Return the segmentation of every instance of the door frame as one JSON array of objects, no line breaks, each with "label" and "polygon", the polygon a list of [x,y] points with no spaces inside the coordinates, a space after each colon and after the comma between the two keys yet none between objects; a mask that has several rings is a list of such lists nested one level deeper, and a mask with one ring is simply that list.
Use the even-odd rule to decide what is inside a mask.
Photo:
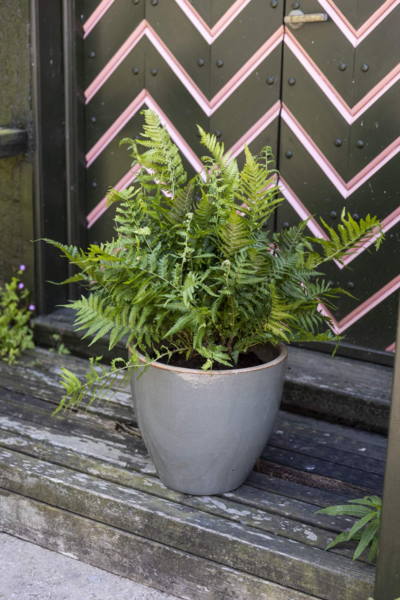
[{"label": "door frame", "polygon": [[[85,245],[86,231],[81,199],[83,195],[85,170],[81,142],[83,127],[78,127],[83,113],[82,102],[78,100],[79,90],[78,78],[80,71],[77,67],[83,33],[77,28],[77,12],[81,0],[30,0],[32,64],[32,101],[34,145],[33,156],[34,225],[35,239],[49,238],[68,245]],[[35,259],[35,295],[38,314],[47,314],[77,295],[73,286],[56,286],[50,282],[60,282],[71,276],[72,270],[65,259],[61,259],[60,252],[38,240],[34,245]]]}]

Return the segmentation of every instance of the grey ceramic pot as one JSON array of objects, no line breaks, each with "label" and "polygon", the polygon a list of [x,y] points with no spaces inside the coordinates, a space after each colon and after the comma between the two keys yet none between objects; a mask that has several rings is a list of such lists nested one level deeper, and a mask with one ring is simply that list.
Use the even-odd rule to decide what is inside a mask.
[{"label": "grey ceramic pot", "polygon": [[[247,478],[268,441],[278,413],[283,388],[287,355],[287,349],[283,343],[278,345],[276,358],[267,364],[245,369],[207,372],[171,366],[156,362],[140,377],[134,376],[131,381],[133,401],[140,431],[162,482],[171,489],[194,495],[208,495],[224,493],[239,487]],[[266,359],[266,350],[260,346],[253,350],[262,360]]]}]

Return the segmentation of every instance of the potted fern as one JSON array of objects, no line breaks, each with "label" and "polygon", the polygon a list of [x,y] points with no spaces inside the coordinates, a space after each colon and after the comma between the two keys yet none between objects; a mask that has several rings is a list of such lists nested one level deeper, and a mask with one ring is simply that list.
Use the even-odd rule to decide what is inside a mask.
[{"label": "potted fern", "polygon": [[66,392],[58,410],[77,406],[86,395],[93,401],[119,389],[130,380],[139,428],[162,481],[172,489],[193,494],[214,494],[230,491],[243,483],[266,444],[278,412],[283,387],[287,354],[286,344],[296,342],[341,340],[330,328],[330,320],[317,309],[321,302],[329,306],[342,291],[325,282],[321,270],[327,261],[339,260],[375,235],[377,249],[382,240],[379,221],[369,216],[358,223],[343,213],[337,233],[327,226],[327,240],[307,236],[307,221],[279,233],[271,233],[264,227],[281,201],[270,149],[266,147],[256,159],[245,147],[245,164],[242,172],[214,137],[200,129],[201,141],[210,155],[202,159],[204,167],[189,183],[176,147],[154,111],[146,110],[143,139],[122,141],[129,145],[134,166],[140,167],[134,185],[123,191],[109,190],[109,201],[118,203],[115,220],[116,238],[105,244],[91,245],[86,252],[51,241],[80,272],[68,281],[78,282],[87,287],[87,294],[67,306],[76,311],[76,327],[87,330],[85,337],[94,336],[92,343],[109,334],[111,347],[124,338],[130,358],[114,360],[110,370],[100,366],[99,359],[93,360],[84,383],[64,368],[62,376]]}]

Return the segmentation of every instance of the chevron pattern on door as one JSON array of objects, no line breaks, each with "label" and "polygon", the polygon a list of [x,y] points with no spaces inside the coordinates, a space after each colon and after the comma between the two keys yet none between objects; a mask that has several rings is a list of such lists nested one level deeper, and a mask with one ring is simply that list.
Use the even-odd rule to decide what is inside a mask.
[{"label": "chevron pattern on door", "polygon": [[104,0],[100,2],[87,1],[84,7],[84,32],[86,125],[87,215],[90,238],[98,240],[111,234],[112,214],[105,214],[105,195],[108,185],[123,187],[134,181],[135,173],[129,170],[130,161],[123,150],[118,151],[119,139],[138,135],[142,125],[141,110],[145,107],[155,108],[183,154],[188,172],[199,169],[202,150],[196,126],[200,125],[207,131],[216,132],[232,155],[240,160],[246,142],[256,152],[268,143],[277,151],[278,121],[280,110],[280,84],[283,32],[283,6],[261,0],[211,1],[191,2],[186,0]]},{"label": "chevron pattern on door", "polygon": [[364,247],[346,261],[345,269],[336,264],[329,268],[328,277],[355,295],[357,299],[345,298],[332,316],[337,332],[346,332],[347,341],[355,346],[391,352],[395,333],[396,293],[400,286],[400,191],[396,179],[400,164],[400,59],[396,43],[400,24],[400,0],[302,0],[301,7],[304,13],[327,12],[328,22],[312,24],[295,31],[283,26],[283,16],[292,10],[292,2],[276,0],[83,0],[84,70],[84,98],[86,106],[86,150],[87,181],[86,206],[89,240],[99,241],[112,237],[113,206],[106,211],[105,195],[109,184],[121,189],[135,180],[126,151],[119,149],[119,139],[138,136],[142,126],[141,110],[147,106],[157,110],[180,149],[189,174],[199,168],[201,152],[196,124],[215,134],[241,163],[246,142],[255,154],[265,145],[272,145],[281,174],[280,185],[288,202],[279,210],[276,226],[282,227],[311,216],[309,228],[316,235],[324,235],[317,216],[334,225],[344,205],[355,215],[379,214],[388,240],[378,255]]},{"label": "chevron pattern on door", "polygon": [[[346,343],[379,351],[393,351],[397,306],[397,292],[400,286],[400,191],[398,171],[400,164],[400,56],[397,45],[400,26],[400,0],[304,0],[300,4],[304,13],[327,12],[329,19],[325,24],[305,26],[298,30],[285,30],[282,88],[282,117],[279,164],[284,194],[288,201],[279,211],[278,228],[312,215],[309,228],[317,235],[324,235],[317,217],[321,216],[330,225],[336,225],[344,205],[358,219],[370,214],[377,214],[382,220],[387,239],[379,254],[366,245],[345,261],[345,268],[332,264],[327,275],[336,284],[350,291],[357,299],[342,298],[333,319],[337,333],[346,333]],[[292,4],[286,2],[288,14]]]}]

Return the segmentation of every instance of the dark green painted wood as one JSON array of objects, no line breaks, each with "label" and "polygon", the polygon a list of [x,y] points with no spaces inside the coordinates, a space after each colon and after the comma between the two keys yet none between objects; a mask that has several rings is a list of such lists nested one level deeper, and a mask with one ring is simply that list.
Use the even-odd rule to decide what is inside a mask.
[{"label": "dark green painted wood", "polygon": [[384,0],[357,0],[357,4],[358,22],[357,27],[361,27],[369,17],[371,17],[380,7],[383,3]]},{"label": "dark green painted wood", "polygon": [[[354,70],[354,103],[358,102],[394,68],[398,65],[399,61],[398,42],[398,33],[400,26],[400,6],[397,6],[390,14],[387,18],[382,21],[357,47],[356,52]],[[363,72],[360,67],[364,64],[368,64],[369,68],[368,72]],[[382,3],[379,1],[378,6]]]},{"label": "dark green painted wood", "polygon": [[28,135],[26,130],[14,129],[12,128],[0,127],[0,158],[11,156],[16,156],[26,154],[28,147]]},{"label": "dark green painted wood", "polygon": [[[277,8],[272,8],[269,2],[262,0],[252,0],[243,10],[238,18],[233,21],[213,43],[211,51],[211,88],[210,92],[212,97],[223,87],[254,54],[282,25],[283,2],[279,4]],[[218,60],[222,60],[224,64],[221,68],[216,65]]]},{"label": "dark green painted wood", "polygon": [[[101,137],[111,126],[115,121],[128,107],[132,102],[144,88],[145,74],[144,41],[140,41],[135,48],[122,62],[86,106],[86,152],[90,150]],[[140,73],[134,75],[133,71],[137,67]]]},{"label": "dark green painted wood", "polygon": [[[211,0],[211,21],[210,25],[213,26],[221,19],[229,8],[234,4],[235,0]],[[196,0],[198,3],[204,0]]]},{"label": "dark green painted wood", "polygon": [[[151,43],[146,40],[146,73],[145,84],[146,88],[160,107],[195,153],[200,157],[204,153],[199,141],[197,125],[200,125],[204,130],[208,131],[209,127],[209,119],[197,102],[187,90]],[[152,77],[151,72],[153,68],[157,69],[157,75]]]},{"label": "dark green painted wood", "polygon": [[[280,98],[280,77],[282,54],[282,45],[280,45],[253,71],[241,85],[225,101],[212,115],[210,121],[210,131],[214,133],[218,129],[222,134],[220,139],[228,150],[254,125],[255,125]],[[274,85],[268,85],[266,80],[270,77],[274,77]],[[273,147],[277,149],[277,140],[274,140]],[[246,106],[245,112],[242,107]]]},{"label": "dark green painted wood", "polygon": [[[359,192],[357,205],[352,203],[352,196],[345,202],[341,195],[303,147],[285,123],[281,124],[281,137],[280,170],[283,177],[312,215],[321,216],[332,226],[336,225],[343,206],[348,205],[352,213],[364,217],[370,212],[375,214],[379,205],[364,207],[362,191]],[[341,319],[398,275],[398,263],[394,260],[382,262],[382,253],[384,251],[393,256],[397,255],[399,246],[397,228],[390,231],[384,250],[377,254],[373,248],[370,252],[364,252],[352,262],[352,270],[346,269],[340,270],[333,264],[324,269],[325,274],[336,284],[347,289],[350,283],[354,284],[353,293],[357,300],[346,297],[340,298],[335,316]],[[371,338],[375,338],[375,343],[369,344],[365,347],[376,347],[383,350],[391,343],[384,345],[388,336],[394,338],[394,324],[385,329],[381,328],[377,331],[375,327],[367,335]],[[286,201],[278,210],[278,229],[285,223],[294,224],[300,219]],[[376,190],[381,196],[380,188],[368,182],[362,187],[366,190]],[[293,156],[288,160],[284,154],[289,149]],[[375,274],[373,278],[366,275],[371,272]],[[337,214],[336,218],[331,217],[332,212]]]},{"label": "dark green painted wood", "polygon": [[[309,212],[317,218],[321,217],[331,226],[335,225],[345,204],[345,200],[326,176],[324,172],[317,164],[285,122],[282,119],[280,133],[280,144],[279,167],[281,175]],[[281,225],[284,221],[281,216],[289,204],[285,202],[282,207],[278,207],[278,221]],[[288,150],[292,155],[289,159],[285,155]],[[331,217],[331,213],[336,213],[336,218]]]},{"label": "dark green painted wood", "polygon": [[[351,24],[356,28],[358,27],[358,4],[359,4],[358,0],[335,0],[335,4],[342,13]],[[366,4],[365,0],[361,0],[361,4]],[[373,0],[372,1],[376,6],[376,2]]]},{"label": "dark green painted wood", "polygon": [[[68,244],[68,216],[66,162],[66,146],[63,43],[62,14],[62,2],[49,3],[44,0],[31,1],[32,34],[31,39],[33,74],[32,90],[35,139],[34,166],[34,222],[35,226],[34,239],[46,238],[55,239],[61,243]],[[44,251],[44,242],[38,242],[35,248],[36,304],[39,313],[51,312],[56,305],[64,304],[68,299],[66,286],[55,286],[49,282],[63,280],[68,277],[68,263],[62,259],[58,250],[49,246]]]},{"label": "dark green painted wood", "polygon": [[[92,82],[144,18],[145,14],[145,2],[142,0],[139,4],[135,4],[130,0],[118,0],[117,2],[113,2],[104,15],[84,40],[85,89]],[[95,57],[90,56],[94,51]]]},{"label": "dark green painted wood", "polygon": [[[213,0],[190,0],[193,7],[208,26],[212,26],[212,22],[211,18],[212,10]],[[232,0],[228,0],[229,2]]]},{"label": "dark green painted wood", "polygon": [[[397,312],[398,296],[398,292],[395,292],[364,316],[363,319],[354,324],[350,329],[346,331],[346,341],[350,344],[359,345],[365,348],[377,349],[383,351],[387,348],[392,345],[395,340],[395,328]],[[388,416],[384,419],[388,422]]]},{"label": "dark green painted wood", "polygon": [[[87,207],[88,214],[105,196],[110,186],[114,186],[131,168],[132,159],[129,155],[127,144],[120,146],[120,141],[125,138],[134,138],[139,135],[143,127],[144,119],[139,110],[115,137],[109,143],[102,152],[87,169],[87,187],[86,191]],[[111,213],[107,214],[108,219]],[[99,241],[107,241],[103,239]]]},{"label": "dark green painted wood", "polygon": [[[397,180],[396,173],[398,173],[400,168],[400,154],[397,154],[376,173],[371,176],[365,183],[349,196],[347,200],[350,212],[363,216],[367,214],[378,214],[379,218],[385,219],[400,206],[400,189]],[[393,127],[397,126],[393,122]]]},{"label": "dark green painted wood", "polygon": [[[398,516],[398,500],[400,492],[399,464],[400,460],[400,355],[399,346],[397,346],[392,396],[386,467],[384,484],[383,503],[379,544],[378,564],[375,588],[375,594],[376,600],[390,600],[400,595],[400,571],[398,558],[400,551],[400,522]],[[397,327],[397,344],[400,340],[400,302]]]},{"label": "dark green painted wood", "polygon": [[[363,114],[352,124],[349,148],[349,167],[348,178],[350,179],[355,176],[383,152],[400,136],[400,122],[399,115],[400,95],[400,82],[397,82]],[[386,197],[378,204],[378,209],[385,208]],[[357,147],[357,143],[361,139],[365,145],[361,149]],[[394,166],[390,164],[389,168],[393,174]],[[382,187],[379,193],[383,193]]]},{"label": "dark green painted wood", "polygon": [[[354,48],[345,36],[333,21],[329,20],[326,22],[307,24],[299,30],[291,30],[291,32],[301,45],[305,51],[316,64],[330,83],[334,86],[345,101],[352,107],[353,101],[353,68],[355,52]],[[317,0],[308,0],[305,12],[310,13],[316,13],[321,12],[321,6]],[[337,66],[343,61],[346,65],[346,70],[340,71]],[[286,3],[286,10],[287,15],[292,9],[291,3]]]},{"label": "dark green painted wood", "polygon": [[[282,89],[282,101],[336,170],[345,181],[349,178],[348,173],[348,160],[350,136],[350,126],[333,105],[294,55],[289,48],[285,47],[284,52],[283,84]],[[338,147],[334,142],[340,139],[342,144]],[[290,86],[291,79],[295,79],[295,84]]]},{"label": "dark green painted wood", "polygon": [[[168,49],[204,94],[209,98],[210,74],[210,48],[208,43],[197,29],[191,22],[175,1],[171,2],[160,1],[155,7],[149,0],[146,5],[146,19],[150,24],[166,45]],[[204,62],[203,66],[199,66],[198,62],[201,58]]]},{"label": "dark green painted wood", "polygon": [[100,4],[101,0],[83,0],[82,12],[83,18],[81,21],[86,21],[91,15],[97,7]]}]

